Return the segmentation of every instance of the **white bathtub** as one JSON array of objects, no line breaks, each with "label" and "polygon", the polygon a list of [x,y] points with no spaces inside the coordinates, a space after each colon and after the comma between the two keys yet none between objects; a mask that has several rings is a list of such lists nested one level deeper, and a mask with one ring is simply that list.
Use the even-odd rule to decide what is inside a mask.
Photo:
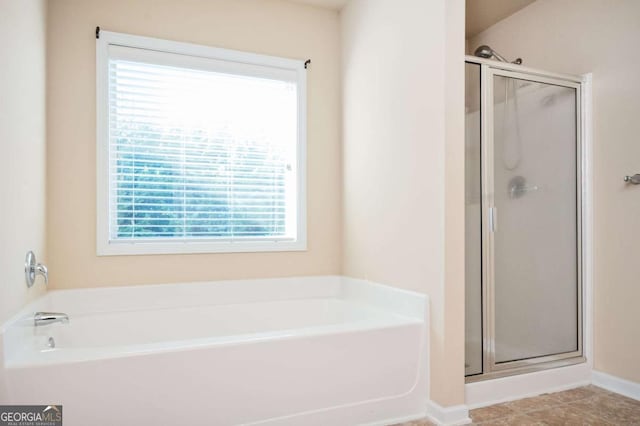
[{"label": "white bathtub", "polygon": [[[25,308],[2,328],[2,382],[0,386],[0,403],[31,404],[63,404],[65,425],[223,425],[246,424],[290,425],[330,425],[385,424],[425,416],[427,398],[427,296],[366,282],[338,277],[297,278],[181,284],[77,290],[51,291]],[[71,322],[34,327],[32,318],[35,311],[66,312]],[[54,349],[48,348],[49,337],[55,341]]]}]

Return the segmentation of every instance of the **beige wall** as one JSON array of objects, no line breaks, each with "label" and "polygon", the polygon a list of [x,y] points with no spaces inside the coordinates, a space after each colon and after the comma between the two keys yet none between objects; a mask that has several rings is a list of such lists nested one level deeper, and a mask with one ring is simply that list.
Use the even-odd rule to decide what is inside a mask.
[{"label": "beige wall", "polygon": [[[48,230],[49,267],[52,288],[66,288],[261,277],[327,274],[338,274],[341,270],[341,256],[340,81],[340,42],[338,12],[277,0],[135,0],[56,0],[49,2],[48,25],[48,86]],[[301,59],[311,58],[313,62],[308,77],[308,251],[292,253],[230,254],[117,257],[96,257],[95,70],[95,45],[94,30],[97,25],[108,30]]]},{"label": "beige wall", "polygon": [[445,79],[445,231],[444,237],[445,261],[444,302],[444,341],[437,355],[440,363],[432,373],[434,382],[431,388],[437,387],[434,399],[444,405],[464,404],[465,392],[464,384],[465,364],[465,230],[466,223],[465,212],[465,72],[464,64],[465,46],[465,2],[461,0],[445,0],[445,53],[444,57]]},{"label": "beige wall", "polygon": [[33,250],[40,260],[46,259],[45,248],[45,64],[46,1],[42,0],[0,0],[0,57],[2,61],[0,68],[0,145],[2,149],[0,162],[0,323],[16,313],[27,301],[43,291],[44,287],[40,278],[32,289],[27,289],[24,276],[24,261],[27,250]]},{"label": "beige wall", "polygon": [[[445,8],[445,1],[404,0],[397,2],[382,0],[352,0],[341,13],[343,40],[343,143],[344,275],[367,279],[428,294],[431,299],[431,398],[442,405],[461,404],[464,399],[464,329],[464,181],[451,180],[452,198],[447,200],[447,208],[457,206],[461,211],[448,222],[448,226],[460,225],[462,230],[449,248],[458,247],[460,256],[456,261],[452,255],[445,271],[445,154],[464,176],[463,138],[464,42],[463,36],[464,8],[462,2],[453,1]],[[455,114],[462,122],[445,121],[445,106],[454,108],[457,102],[460,110]],[[445,152],[445,139],[461,144]],[[450,18],[457,31],[447,33],[445,23]],[[458,52],[445,57],[447,41]],[[461,69],[446,77],[446,68],[456,66]],[[445,286],[445,272],[452,281],[450,287]],[[454,315],[457,326],[446,322]],[[446,91],[457,83],[459,90]]]},{"label": "beige wall", "polygon": [[637,214],[640,210],[640,188],[626,186],[622,180],[624,175],[640,172],[640,122],[637,117],[640,112],[640,57],[637,53],[637,42],[640,38],[640,2],[633,0],[540,0],[490,28],[469,41],[471,50],[481,44],[489,44],[507,58],[522,57],[526,65],[558,72],[577,74],[593,72],[593,121],[594,243],[594,302],[595,306],[594,369],[640,383],[640,331],[640,312],[636,307],[640,299],[639,270],[636,254],[640,230]]}]

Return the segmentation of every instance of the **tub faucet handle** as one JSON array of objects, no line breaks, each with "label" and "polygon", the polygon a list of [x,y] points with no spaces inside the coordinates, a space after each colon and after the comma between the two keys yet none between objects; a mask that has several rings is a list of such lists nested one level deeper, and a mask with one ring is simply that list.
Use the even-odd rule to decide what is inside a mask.
[{"label": "tub faucet handle", "polygon": [[49,284],[48,283],[48,270],[46,266],[41,263],[37,263],[35,255],[32,251],[29,251],[26,256],[25,265],[25,276],[26,282],[28,287],[32,287],[34,283],[37,276],[39,275],[43,276],[45,281],[45,285]]},{"label": "tub faucet handle", "polygon": [[46,286],[48,283],[48,270],[46,266],[44,264],[38,263],[35,267],[35,271],[36,275],[40,275],[44,277],[45,283]]}]

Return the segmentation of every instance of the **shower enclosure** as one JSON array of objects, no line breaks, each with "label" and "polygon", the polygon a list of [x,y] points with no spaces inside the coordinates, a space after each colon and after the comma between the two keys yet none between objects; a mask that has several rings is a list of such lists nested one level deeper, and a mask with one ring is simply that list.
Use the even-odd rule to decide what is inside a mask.
[{"label": "shower enclosure", "polygon": [[522,67],[515,60],[513,65],[489,51],[498,61],[467,56],[466,69],[466,376],[470,381],[583,362],[582,310],[582,183],[583,167],[582,130],[582,82],[580,78],[543,72]]}]

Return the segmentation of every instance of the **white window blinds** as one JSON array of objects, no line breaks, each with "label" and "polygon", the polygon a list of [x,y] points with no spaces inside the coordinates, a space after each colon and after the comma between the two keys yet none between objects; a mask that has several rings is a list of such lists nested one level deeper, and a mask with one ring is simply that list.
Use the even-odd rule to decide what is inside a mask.
[{"label": "white window blinds", "polygon": [[109,176],[108,205],[110,242],[266,241],[296,240],[297,236],[298,190],[298,84],[291,71],[234,62],[110,45],[108,64],[108,169]]}]

